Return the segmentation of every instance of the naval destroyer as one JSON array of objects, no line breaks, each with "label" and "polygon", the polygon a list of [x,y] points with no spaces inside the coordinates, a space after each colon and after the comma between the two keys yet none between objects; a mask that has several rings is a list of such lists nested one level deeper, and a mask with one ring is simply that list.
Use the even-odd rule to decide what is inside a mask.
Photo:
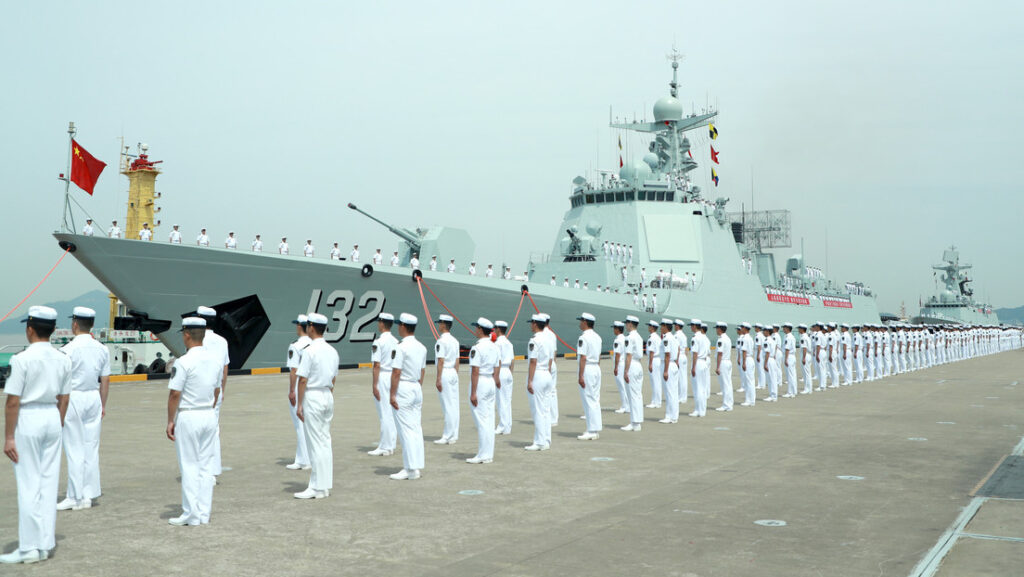
[{"label": "naval destroyer", "polygon": [[[708,199],[688,174],[695,169],[690,139],[699,129],[714,130],[715,109],[686,113],[677,95],[679,58],[673,54],[669,93],[655,101],[652,121],[612,122],[609,128],[639,134],[648,146],[642,157],[623,161],[617,173],[601,172],[594,178],[576,177],[549,254],[533,256],[518,276],[506,279],[501,270],[493,277],[444,272],[451,258],[463,269],[474,257],[475,244],[465,230],[443,226],[407,229],[378,221],[399,237],[400,266],[375,266],[364,263],[82,235],[67,231],[53,233],[62,248],[67,250],[132,311],[128,328],[153,330],[173,353],[184,353],[178,333],[181,318],[201,304],[218,308],[220,331],[228,339],[233,368],[281,367],[288,344],[295,338],[291,321],[299,313],[316,310],[331,319],[325,339],[338,349],[343,366],[368,361],[379,312],[412,312],[423,320],[448,310],[459,320],[452,332],[464,345],[474,340],[465,326],[480,316],[513,322],[508,335],[518,351],[525,351],[529,335],[528,318],[536,309],[552,315],[551,327],[560,337],[559,354],[572,353],[578,332],[576,316],[585,310],[596,315],[602,328],[633,313],[645,320],[665,317],[729,322],[812,323],[818,320],[853,323],[876,323],[881,321],[873,293],[861,283],[832,281],[795,253],[778,270],[772,250],[789,247],[789,212],[726,212],[727,198]],[[153,223],[154,180],[160,169],[144,154],[121,168],[130,181],[127,239],[134,239],[141,221]],[[417,253],[423,261],[437,254],[440,271],[410,269],[409,262]],[[604,243],[630,248],[631,254],[608,254]],[[429,323],[422,323],[417,336],[430,342]],[[578,278],[589,290],[573,288]]]},{"label": "naval destroyer", "polygon": [[966,274],[972,268],[971,264],[961,263],[959,253],[954,245],[943,252],[943,262],[932,266],[936,280],[937,292],[921,305],[920,314],[910,320],[915,324],[961,324],[995,326],[999,325],[999,319],[992,306],[975,300],[972,289],[968,286],[972,281]]}]

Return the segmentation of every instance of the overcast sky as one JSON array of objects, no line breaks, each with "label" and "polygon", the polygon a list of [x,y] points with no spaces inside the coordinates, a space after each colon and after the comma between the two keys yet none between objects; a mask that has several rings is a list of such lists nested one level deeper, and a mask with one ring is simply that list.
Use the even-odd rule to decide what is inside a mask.
[{"label": "overcast sky", "polygon": [[[349,201],[401,226],[445,224],[467,228],[477,242],[477,259],[523,267],[531,252],[549,252],[567,203],[572,178],[594,168],[617,168],[616,132],[607,128],[608,114],[649,119],[652,102],[666,93],[671,70],[664,56],[675,43],[683,54],[680,97],[687,108],[719,105],[720,194],[732,198],[731,211],[750,203],[753,172],[755,209],[791,209],[794,248],[779,251],[779,267],[804,237],[808,263],[825,267],[827,234],[829,274],[841,281],[862,280],[877,289],[881,309],[897,312],[902,300],[914,314],[918,298],[934,289],[930,266],[952,242],[975,267],[976,294],[1000,306],[1019,306],[1024,252],[1017,236],[1024,208],[1020,135],[1024,133],[1023,2],[889,2],[590,2],[345,2],[5,3],[0,10],[0,242],[3,246],[2,316],[40,279],[60,255],[51,233],[59,224],[63,186],[55,177],[67,167],[66,122],[77,122],[79,143],[109,165],[91,198],[76,189],[75,196],[102,225],[125,218],[127,180],[116,172],[119,141],[149,143],[152,158],[162,160],[159,242],[176,221],[190,241],[204,225],[217,243],[233,228],[245,243],[258,231],[268,240],[286,235],[297,244],[310,235],[324,256],[331,242],[393,251],[397,238],[344,207]],[[69,257],[31,301],[66,299],[100,286]],[[697,183],[709,190],[706,145],[695,150]],[[641,154],[641,142],[627,139],[630,151]]]}]

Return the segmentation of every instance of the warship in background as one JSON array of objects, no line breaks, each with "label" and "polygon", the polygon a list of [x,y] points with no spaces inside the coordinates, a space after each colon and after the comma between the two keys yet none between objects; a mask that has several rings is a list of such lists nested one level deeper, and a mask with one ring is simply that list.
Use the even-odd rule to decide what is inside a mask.
[{"label": "warship in background", "polygon": [[[442,268],[452,258],[463,269],[474,259],[475,244],[465,230],[442,226],[409,230],[378,221],[399,237],[400,267],[134,240],[140,221],[153,222],[157,164],[145,154],[121,167],[130,180],[127,239],[84,236],[65,230],[53,236],[130,310],[115,328],[153,331],[174,354],[184,353],[176,332],[181,318],[203,304],[218,309],[219,332],[228,339],[233,368],[280,367],[295,332],[290,322],[298,312],[317,311],[331,319],[324,339],[337,348],[343,366],[367,361],[379,312],[411,312],[422,318],[418,337],[429,342],[436,314],[449,311],[461,322],[452,330],[463,344],[473,342],[467,325],[480,316],[511,321],[509,337],[518,352],[526,349],[529,316],[536,308],[552,316],[551,328],[563,339],[558,353],[570,353],[578,331],[576,317],[582,310],[596,315],[602,328],[633,313],[645,319],[677,318],[727,322],[812,323],[819,320],[861,324],[881,321],[873,293],[860,282],[835,283],[796,253],[778,271],[772,250],[791,247],[789,211],[726,212],[727,198],[707,199],[688,176],[696,167],[687,133],[708,126],[718,111],[685,114],[677,95],[678,54],[672,54],[670,91],[653,105],[653,120],[611,124],[611,128],[641,134],[648,147],[643,157],[623,162],[617,173],[602,170],[596,178],[575,177],[567,199],[570,206],[558,228],[549,254],[532,256],[522,276],[505,280],[500,270],[494,278],[408,268],[414,252],[424,261],[435,254]],[[605,241],[633,247],[633,257],[609,256],[604,250]],[[592,290],[562,287],[564,280],[587,282]],[[636,292],[650,295],[647,307],[635,305]]]},{"label": "warship in background", "polygon": [[973,290],[967,285],[973,281],[965,273],[972,268],[971,264],[961,263],[958,250],[954,245],[944,251],[942,263],[932,266],[937,279],[942,282],[942,288],[922,304],[919,315],[910,320],[915,324],[961,324],[995,326],[1001,324],[991,305],[979,302],[974,299]]}]

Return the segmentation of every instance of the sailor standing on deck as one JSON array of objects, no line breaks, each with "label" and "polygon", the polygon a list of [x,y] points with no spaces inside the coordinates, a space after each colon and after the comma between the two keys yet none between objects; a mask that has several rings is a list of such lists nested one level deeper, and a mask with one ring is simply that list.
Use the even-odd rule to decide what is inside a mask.
[{"label": "sailor standing on deck", "polygon": [[493,264],[488,264],[487,268],[485,271],[485,278],[491,278],[495,275],[494,274]]},{"label": "sailor standing on deck", "polygon": [[330,260],[341,260],[341,253],[340,249],[338,242],[334,242],[329,254]]},{"label": "sailor standing on deck", "polygon": [[454,318],[446,314],[440,314],[436,322],[440,335],[435,345],[436,385],[438,392],[444,420],[444,425],[441,437],[433,442],[437,444],[455,444],[459,436],[460,420],[459,399],[458,395],[459,383],[458,369],[460,360],[460,349],[458,341],[450,333]]},{"label": "sailor standing on deck", "polygon": [[602,346],[602,339],[593,329],[596,319],[592,314],[584,312],[576,319],[580,321],[579,328],[583,331],[578,340],[577,356],[579,365],[578,372],[578,383],[580,387],[586,425],[586,432],[576,437],[580,440],[597,440],[603,427],[600,401],[601,373],[599,363]]},{"label": "sailor standing on deck", "polygon": [[231,231],[225,241],[225,248],[233,250],[237,249],[237,240],[233,231]]},{"label": "sailor standing on deck", "polygon": [[552,353],[551,373],[552,383],[548,399],[549,421],[552,427],[557,426],[559,421],[559,414],[557,390],[558,378],[557,362],[556,364],[558,338],[551,328],[551,317],[546,313],[541,313],[544,318],[546,323],[543,331],[543,335],[550,340],[550,349]]},{"label": "sailor standing on deck", "polygon": [[372,257],[372,261],[373,265],[377,266],[381,266],[383,262],[383,256],[380,249],[378,248]]},{"label": "sailor standing on deck", "polygon": [[217,426],[217,419],[212,410],[219,396],[222,374],[221,359],[203,344],[209,335],[206,329],[206,320],[199,317],[189,317],[182,320],[183,341],[188,351],[174,362],[170,376],[166,436],[175,444],[181,477],[182,515],[168,520],[169,524],[177,526],[208,524],[211,515],[213,491],[216,483],[214,467],[214,445]]},{"label": "sailor standing on deck", "polygon": [[664,389],[666,413],[664,418],[658,422],[668,424],[677,423],[679,415],[679,402],[678,395],[679,391],[677,379],[679,367],[678,362],[679,346],[672,329],[674,324],[671,319],[665,318],[661,319],[662,361],[661,375]]},{"label": "sailor standing on deck", "polygon": [[350,253],[349,260],[354,263],[358,263],[360,254],[358,248],[358,244],[355,244],[351,252]]},{"label": "sailor standing on deck", "polygon": [[760,324],[754,324],[755,334],[753,338],[755,347],[756,377],[756,389],[765,389],[767,382],[766,372],[764,366],[764,342],[765,338],[763,334],[763,326]]},{"label": "sailor standing on deck", "polygon": [[92,224],[92,219],[86,219],[86,223],[81,233],[85,236],[94,236],[95,233]]},{"label": "sailor standing on deck", "polygon": [[456,271],[455,259],[450,259],[450,261],[448,265],[447,266],[447,272],[450,273],[455,273]]},{"label": "sailor standing on deck", "polygon": [[395,451],[397,440],[397,432],[393,415],[393,409],[390,403],[390,391],[392,379],[393,362],[392,353],[398,342],[390,331],[394,321],[393,315],[386,313],[380,313],[378,317],[378,331],[381,335],[371,344],[372,380],[372,391],[378,407],[378,413],[380,424],[380,436],[378,446],[367,453],[372,456],[389,456]]},{"label": "sailor standing on deck", "polygon": [[289,248],[286,237],[282,237],[281,241],[278,247],[279,254],[284,255],[288,255],[289,251]]},{"label": "sailor standing on deck", "polygon": [[206,228],[202,228],[200,235],[197,236],[196,244],[199,246],[208,247],[209,245],[209,237],[206,232]]},{"label": "sailor standing on deck", "polygon": [[60,453],[62,428],[72,384],[72,360],[49,344],[49,339],[56,326],[57,311],[49,307],[31,306],[24,331],[30,346],[10,359],[10,375],[6,382],[6,408],[4,453],[13,463],[17,490],[19,541],[17,549],[0,557],[0,564],[33,563],[47,559],[55,544],[56,503],[60,473]]},{"label": "sailor standing on deck", "polygon": [[261,239],[261,235],[257,234],[251,246],[253,252],[262,252],[263,248],[263,243]]},{"label": "sailor standing on deck", "polygon": [[840,365],[843,376],[843,385],[851,385],[853,380],[852,371],[853,350],[852,352],[852,339],[850,331],[850,325],[843,323],[841,326],[840,342],[841,352]]},{"label": "sailor standing on deck", "polygon": [[629,406],[628,391],[626,387],[624,370],[625,360],[625,356],[624,351],[626,342],[626,338],[624,334],[625,326],[622,321],[613,321],[612,326],[614,337],[613,341],[612,358],[613,374],[620,396],[620,408],[615,410],[615,414],[622,414],[629,411]]},{"label": "sailor standing on deck", "polygon": [[214,410],[216,418],[216,427],[213,451],[214,451],[213,475],[218,476],[222,473],[221,448],[219,418],[226,390],[226,382],[230,361],[227,340],[213,331],[217,320],[216,310],[209,307],[201,306],[197,310],[197,315],[205,320],[206,326],[205,336],[202,342],[204,348],[210,350],[221,363],[222,371],[222,379],[219,386],[220,390]]},{"label": "sailor standing on deck", "polygon": [[762,347],[762,364],[766,375],[768,396],[763,400],[766,402],[777,402],[778,394],[779,374],[777,370],[777,364],[775,358],[777,347],[775,339],[772,333],[772,325],[765,325],[762,332],[764,337]]},{"label": "sailor standing on deck", "polygon": [[143,228],[138,232],[139,240],[146,241],[152,241],[152,231],[149,227],[148,223],[143,223]]},{"label": "sailor standing on deck", "polygon": [[328,322],[326,316],[311,312],[308,316],[308,334],[312,340],[302,357],[297,372],[298,378],[298,416],[304,423],[311,468],[310,480],[307,489],[293,495],[299,499],[320,499],[328,496],[333,484],[333,457],[330,427],[334,412],[333,389],[339,366],[339,357],[336,349],[326,342],[323,337]]},{"label": "sailor standing on deck", "polygon": [[95,319],[95,310],[84,307],[74,307],[71,328],[75,337],[60,350],[71,359],[72,367],[70,397],[63,430],[63,445],[68,467],[68,480],[66,498],[57,505],[57,510],[77,510],[90,508],[93,500],[101,496],[99,458],[100,433],[109,388],[110,354],[106,347],[93,338],[90,333]]},{"label": "sailor standing on deck", "polygon": [[312,258],[315,256],[315,248],[312,244],[311,239],[307,239],[307,243],[303,248],[303,253],[305,257]]},{"label": "sailor standing on deck", "polygon": [[182,244],[182,235],[179,229],[179,225],[175,224],[169,234],[169,243],[174,244]]},{"label": "sailor standing on deck", "polygon": [[627,331],[625,349],[624,378],[628,391],[631,423],[620,428],[625,431],[641,431],[643,419],[643,402],[642,389],[644,368],[643,363],[643,340],[637,330],[640,321],[636,316],[628,315],[625,321],[625,326]]},{"label": "sailor standing on deck", "polygon": [[402,313],[399,318],[399,335],[402,339],[393,351],[393,368],[389,402],[394,411],[396,427],[402,444],[403,470],[389,476],[393,480],[413,480],[418,479],[425,464],[424,445],[422,426],[422,383],[424,378],[427,350],[414,336],[418,320],[414,315]]},{"label": "sailor standing on deck", "polygon": [[652,389],[651,403],[645,406],[647,408],[656,409],[661,407],[662,397],[662,393],[664,386],[662,364],[664,353],[662,349],[662,340],[658,333],[659,325],[658,321],[650,320],[648,324],[649,335],[647,341],[647,348],[648,360],[647,367]]},{"label": "sailor standing on deck", "polygon": [[854,383],[861,383],[864,379],[864,355],[863,357],[864,341],[863,336],[861,333],[859,324],[851,327],[852,332],[853,360],[853,369]]},{"label": "sailor standing on deck", "polygon": [[429,263],[429,270],[434,271],[436,271],[438,265],[437,261],[437,257],[438,256],[434,255]]},{"label": "sailor standing on deck", "polygon": [[839,370],[839,364],[841,352],[840,349],[840,338],[836,323],[832,322],[828,324],[829,367],[831,383],[828,387],[837,389],[840,385]]},{"label": "sailor standing on deck", "polygon": [[471,383],[469,399],[478,434],[478,453],[465,461],[471,464],[484,464],[493,462],[494,450],[494,404],[497,387],[500,387],[499,368],[499,351],[490,339],[490,335],[493,330],[493,322],[480,316],[473,324],[478,341],[470,350]]},{"label": "sailor standing on deck", "polygon": [[684,332],[685,322],[677,317],[674,322],[676,342],[679,349],[677,358],[677,362],[679,369],[677,377],[677,384],[679,393],[679,404],[685,404],[687,400],[689,392],[688,347],[688,338]]},{"label": "sailor standing on deck", "polygon": [[394,252],[390,260],[390,266],[395,267],[399,266],[400,261],[398,253],[398,251],[394,251]]},{"label": "sailor standing on deck", "polygon": [[875,357],[874,353],[875,345],[875,334],[873,330],[873,325],[864,325],[862,331],[862,335],[864,346],[864,363],[866,367],[866,380],[871,381],[875,380]]},{"label": "sailor standing on deck", "polygon": [[813,349],[812,340],[807,331],[807,325],[802,324],[797,327],[800,335],[800,365],[802,366],[804,386],[800,394],[811,394],[813,387],[813,379],[812,370],[814,354]]},{"label": "sailor standing on deck", "polygon": [[418,258],[418,253],[413,253],[409,263],[411,269],[415,270],[419,270],[420,266],[420,262]]},{"label": "sailor standing on deck", "polygon": [[527,379],[527,390],[531,412],[535,427],[533,443],[524,449],[528,451],[542,451],[550,449],[551,441],[551,431],[549,410],[547,404],[551,382],[550,375],[550,367],[553,362],[553,350],[548,339],[541,334],[547,323],[544,316],[540,314],[534,314],[531,318],[531,328],[533,335],[528,344],[528,353],[529,365]]},{"label": "sailor standing on deck", "polygon": [[715,324],[718,337],[716,345],[716,373],[723,398],[722,405],[716,408],[716,411],[733,411],[732,366],[731,356],[732,348],[732,342],[727,332],[728,325],[724,322],[719,322]]},{"label": "sailor standing on deck", "polygon": [[107,234],[108,238],[121,238],[121,229],[118,227],[116,219],[112,221],[112,226],[108,229]]},{"label": "sailor standing on deck", "polygon": [[312,341],[307,335],[308,319],[307,315],[301,314],[292,323],[296,325],[297,340],[288,346],[286,366],[289,370],[289,389],[288,396],[290,412],[297,439],[294,461],[285,468],[292,470],[308,470],[310,465],[303,422],[297,417],[297,384],[298,380],[297,371],[305,350]]},{"label": "sailor standing on deck", "polygon": [[475,261],[471,261],[468,271],[469,276],[475,276],[476,274],[476,266]]},{"label": "sailor standing on deck", "polygon": [[754,406],[756,402],[755,377],[754,343],[753,339],[750,335],[751,327],[750,323],[745,322],[740,327],[741,335],[738,339],[737,344],[739,365],[741,372],[741,377],[742,389],[744,393],[744,400],[740,406]]},{"label": "sailor standing on deck", "polygon": [[502,320],[494,321],[494,330],[498,336],[494,341],[499,353],[499,375],[500,387],[496,394],[496,400],[498,420],[498,424],[495,430],[495,435],[506,435],[511,434],[512,420],[511,406],[512,402],[514,361],[515,356],[513,345],[506,336],[508,329],[508,323]]},{"label": "sailor standing on deck", "polygon": [[710,393],[710,342],[705,333],[707,326],[698,319],[692,319],[691,324],[694,334],[691,346],[692,355],[691,364],[691,376],[694,380],[695,410],[689,414],[693,417],[702,417],[706,416],[707,405]]},{"label": "sailor standing on deck", "polygon": [[783,363],[786,374],[787,386],[787,391],[784,398],[793,398],[797,396],[797,377],[796,354],[796,338],[792,333],[793,325],[787,322],[783,326],[784,335],[782,347],[783,359]]}]

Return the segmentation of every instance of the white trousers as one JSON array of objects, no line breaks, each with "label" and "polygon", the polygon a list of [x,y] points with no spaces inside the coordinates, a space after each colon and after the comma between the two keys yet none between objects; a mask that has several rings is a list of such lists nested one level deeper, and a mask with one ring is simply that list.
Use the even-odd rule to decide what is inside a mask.
[{"label": "white trousers", "polygon": [[827,358],[827,354],[825,351],[821,351],[818,356],[816,369],[818,374],[819,384],[819,388],[826,388],[828,383],[829,371]]},{"label": "white trousers", "polygon": [[311,469],[309,488],[320,491],[333,489],[333,457],[330,427],[334,412],[334,399],[332,391],[326,388],[306,389],[303,406],[307,447],[309,453]]},{"label": "white trousers", "polygon": [[876,355],[875,360],[875,373],[876,379],[883,378],[884,374],[884,361],[882,355]]},{"label": "white trousers", "polygon": [[810,353],[808,354],[805,361],[802,364],[804,383],[803,393],[808,394],[812,392],[813,385],[812,362]]},{"label": "white trousers", "polygon": [[527,392],[531,413],[535,427],[533,443],[540,446],[551,445],[551,425],[548,405],[550,390],[552,384],[550,372],[537,368],[532,382],[533,394]]},{"label": "white trousers", "polygon": [[399,406],[398,411],[393,411],[397,433],[402,445],[403,467],[408,471],[424,469],[424,444],[421,419],[423,398],[422,388],[418,382],[399,381],[396,399]]},{"label": "white trousers", "polygon": [[397,430],[395,426],[394,413],[393,407],[390,404],[390,394],[392,371],[388,370],[380,370],[377,385],[380,399],[377,403],[378,412],[380,423],[380,437],[377,449],[394,451],[396,449],[397,437]]},{"label": "white trousers", "polygon": [[755,362],[753,358],[748,355],[746,361],[746,366],[742,367],[740,372],[741,378],[741,383],[744,393],[744,402],[750,405],[754,405],[756,401],[756,387],[754,382],[755,376]]},{"label": "white trousers", "polygon": [[[624,409],[628,409],[629,405],[629,396],[628,389],[625,383],[625,366],[624,360],[618,364],[615,378],[615,382],[620,395],[620,408]],[[624,356],[619,358],[624,358]]]},{"label": "white trousers", "polygon": [[694,369],[694,387],[695,410],[698,416],[706,416],[708,398],[710,391],[710,380],[709,361],[706,359],[698,359]]},{"label": "white trousers", "polygon": [[662,405],[663,397],[664,382],[662,368],[662,357],[656,357],[651,364],[652,369],[649,373],[652,391],[651,404],[658,406]]},{"label": "white trousers", "polygon": [[888,376],[892,374],[892,354],[885,354],[884,357],[885,364],[885,368],[884,375]]},{"label": "white trousers", "polygon": [[289,401],[289,409],[296,434],[296,447],[294,463],[305,466],[309,466],[309,459],[303,422],[298,419],[297,412],[298,405],[292,405]]},{"label": "white trousers", "polygon": [[829,364],[829,368],[831,373],[832,386],[836,386],[840,385],[839,368],[839,363],[840,361],[838,353],[834,353],[832,359]]},{"label": "white trousers", "polygon": [[787,394],[794,396],[797,394],[797,368],[795,360],[795,354],[791,353],[786,356],[786,362],[789,364],[785,366],[786,372],[787,390]]},{"label": "white trousers", "polygon": [[866,370],[867,380],[875,380],[876,376],[875,361],[875,357],[869,354],[866,358],[867,372]]},{"label": "white trousers", "polygon": [[635,359],[631,361],[629,372],[629,382],[626,384],[628,388],[629,398],[630,420],[632,424],[641,424],[644,419],[644,407],[642,390],[643,384],[643,374],[642,359]]},{"label": "white trousers", "polygon": [[856,376],[855,382],[863,382],[865,378],[865,360],[862,352],[858,352],[854,360],[855,364]]},{"label": "white trousers", "polygon": [[557,359],[554,359],[551,364],[552,370],[550,371],[552,383],[548,398],[549,420],[552,426],[558,424],[559,420],[558,393],[557,394],[558,376],[557,366],[556,363]]},{"label": "white trousers", "polygon": [[584,368],[583,374],[585,386],[581,390],[584,412],[586,419],[587,432],[600,432],[603,427],[600,399],[601,387],[601,370],[598,363],[588,363]]},{"label": "white trousers", "polygon": [[769,394],[768,398],[775,399],[778,397],[778,389],[781,378],[781,372],[779,369],[779,365],[773,357],[769,357],[767,364],[768,395]]},{"label": "white trousers", "polygon": [[438,393],[444,417],[444,428],[442,434],[442,438],[450,440],[457,440],[459,436],[460,422],[459,397],[458,398],[459,380],[457,371],[453,368],[445,368],[441,375],[442,391]]},{"label": "white trousers", "polygon": [[499,371],[499,378],[501,385],[496,394],[496,402],[498,418],[498,424],[497,428],[503,431],[507,434],[511,432],[512,422],[512,412],[511,408],[513,388],[513,376],[509,367],[501,367]]},{"label": "white trousers", "polygon": [[718,370],[718,380],[723,397],[722,406],[732,410],[734,400],[733,396],[732,377],[732,364],[730,359],[723,359]]},{"label": "white trousers", "polygon": [[764,367],[764,360],[761,355],[757,355],[755,361],[756,359],[756,365],[757,383],[756,388],[761,389],[765,388],[767,384],[767,375],[766,371]]},{"label": "white trousers", "polygon": [[101,496],[99,458],[99,448],[102,417],[102,405],[99,390],[71,391],[62,437],[68,472],[67,497],[74,500],[93,499]]},{"label": "white trousers", "polygon": [[688,363],[685,355],[680,355],[678,377],[679,394],[678,398],[680,403],[685,403],[687,400],[689,392],[689,372]]},{"label": "white trousers", "polygon": [[25,405],[20,408],[15,431],[15,441],[20,462],[13,464],[17,489],[18,511],[19,551],[26,552],[35,550],[48,551],[55,547],[55,533],[56,509],[61,460],[60,456],[62,435],[59,413],[55,405]]},{"label": "white trousers", "polygon": [[481,372],[478,378],[476,397],[477,397],[477,406],[471,407],[478,434],[478,451],[475,457],[479,459],[493,459],[495,438],[495,405],[496,387],[492,375]]},{"label": "white trousers", "polygon": [[216,425],[213,449],[213,474],[216,476],[222,475],[221,441],[220,434],[220,427],[219,422],[221,406],[223,395],[219,395],[217,404],[214,408],[214,413]]},{"label": "white trousers", "polygon": [[852,357],[852,353],[847,353],[846,358],[840,360],[843,370],[843,376],[844,384],[849,385],[853,382]]},{"label": "white trousers", "polygon": [[217,425],[215,411],[208,409],[178,412],[175,422],[175,444],[181,477],[182,507],[182,515],[188,524],[195,525],[209,522],[212,508],[213,489],[215,484],[214,470],[215,460],[214,449]]},{"label": "white trousers", "polygon": [[[665,385],[665,418],[674,421],[678,420],[679,414],[679,400],[678,396],[679,390],[678,383],[679,373],[679,369],[676,363],[670,361],[669,365],[668,378],[664,379]],[[659,375],[664,377],[664,371]]]}]

